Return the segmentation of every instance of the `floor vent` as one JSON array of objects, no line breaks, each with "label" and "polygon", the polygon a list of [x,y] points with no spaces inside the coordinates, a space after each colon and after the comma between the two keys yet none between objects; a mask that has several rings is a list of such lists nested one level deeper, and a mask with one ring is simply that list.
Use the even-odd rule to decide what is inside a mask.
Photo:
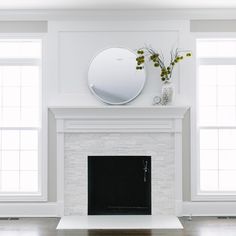
[{"label": "floor vent", "polygon": [[0,217],[0,221],[3,220],[19,220],[19,218],[15,217]]}]

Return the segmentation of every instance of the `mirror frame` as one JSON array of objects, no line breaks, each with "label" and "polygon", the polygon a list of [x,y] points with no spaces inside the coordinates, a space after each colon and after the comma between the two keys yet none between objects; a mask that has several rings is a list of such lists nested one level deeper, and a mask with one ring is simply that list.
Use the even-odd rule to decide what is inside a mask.
[{"label": "mirror frame", "polygon": [[[145,87],[147,79],[147,73],[144,64],[144,69],[143,67],[144,73],[144,81],[141,88],[138,91],[136,95],[128,100],[127,100],[123,102],[119,102],[115,103],[116,102],[110,102],[98,96],[94,90],[92,88],[90,83],[89,82],[89,78],[87,78],[88,86],[93,95],[99,100],[106,104],[113,105],[123,105],[128,103],[132,101],[138,97],[141,93]],[[89,70],[91,65],[93,61],[98,55],[104,51],[114,48],[120,49],[124,49],[131,52],[133,54],[137,57],[137,55],[131,49],[123,47],[119,47],[119,46],[117,47],[111,47],[105,48],[101,50],[94,56],[92,58],[89,64],[88,69],[87,75],[88,77]]]}]

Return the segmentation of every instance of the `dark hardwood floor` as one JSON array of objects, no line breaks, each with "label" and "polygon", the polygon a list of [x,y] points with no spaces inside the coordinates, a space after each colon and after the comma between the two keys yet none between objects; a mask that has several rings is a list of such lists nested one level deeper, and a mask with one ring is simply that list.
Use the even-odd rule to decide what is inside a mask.
[{"label": "dark hardwood floor", "polygon": [[21,218],[18,220],[0,220],[0,236],[236,236],[236,219],[218,219],[215,217],[193,217],[193,221],[188,221],[187,218],[182,218],[180,219],[184,226],[184,230],[56,230],[57,222],[58,224],[59,219],[55,218]]}]

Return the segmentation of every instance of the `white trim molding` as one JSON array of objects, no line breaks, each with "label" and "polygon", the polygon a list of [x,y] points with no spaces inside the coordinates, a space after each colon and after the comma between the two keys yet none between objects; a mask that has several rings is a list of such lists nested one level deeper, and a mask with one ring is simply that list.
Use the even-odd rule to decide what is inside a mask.
[{"label": "white trim molding", "polygon": [[188,107],[182,106],[147,106],[143,107],[137,106],[110,106],[94,107],[90,106],[90,107],[83,106],[79,107],[67,106],[65,107],[52,107],[48,108],[54,113],[56,119],[85,119],[89,118],[94,120],[99,119],[117,119],[121,118],[132,119],[141,119],[145,118],[149,119],[153,118],[160,119],[160,118],[167,119],[182,119],[185,113],[188,109]]},{"label": "white trim molding", "polygon": [[164,19],[171,20],[169,19],[180,20],[203,19],[205,20],[210,19],[214,20],[216,19],[229,20],[236,19],[236,8],[214,8],[209,9],[203,8],[178,8],[168,9],[164,8],[162,9],[157,9],[149,10],[151,9],[116,10],[108,9],[110,10],[97,10],[71,9],[65,10],[59,9],[53,10],[41,9],[35,10],[31,9],[5,10],[0,10],[0,20],[5,21],[40,21],[44,20],[46,21],[50,20],[54,21],[69,20],[92,20],[101,20],[108,19],[112,20],[116,19],[125,20],[129,19],[140,20],[147,20],[153,19],[157,20]]},{"label": "white trim molding", "polygon": [[167,106],[159,107],[131,107],[117,106],[115,107],[108,107],[104,108],[98,107],[79,107],[81,108],[71,107],[66,108],[64,107],[52,107],[50,108],[54,114],[57,121],[63,120],[63,122],[57,122],[57,133],[74,132],[143,132],[181,132],[182,127],[177,123],[173,122],[174,119],[179,120],[183,119],[187,107],[171,107]]},{"label": "white trim molding", "polygon": [[106,133],[110,132],[112,133],[116,132],[123,133],[157,133],[161,132],[172,133],[174,134],[175,146],[174,150],[175,160],[175,214],[179,216],[182,214],[182,120],[186,111],[187,111],[188,107],[167,106],[149,107],[114,106],[106,106],[102,107],[52,107],[50,108],[56,118],[57,128],[57,199],[58,209],[60,216],[64,216],[64,133]]},{"label": "white trim molding", "polygon": [[55,217],[59,216],[58,210],[58,206],[56,202],[49,202],[45,203],[0,203],[0,217]]},{"label": "white trim molding", "polygon": [[215,201],[217,202],[183,202],[182,207],[183,205],[183,216],[229,216],[236,216],[236,206],[235,202],[219,202]]}]

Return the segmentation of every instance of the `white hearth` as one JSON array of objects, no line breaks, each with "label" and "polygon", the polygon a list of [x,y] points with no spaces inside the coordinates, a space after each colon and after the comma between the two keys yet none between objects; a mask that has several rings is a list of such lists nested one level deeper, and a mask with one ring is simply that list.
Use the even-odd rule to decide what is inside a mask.
[{"label": "white hearth", "polygon": [[182,120],[188,107],[174,107],[170,106],[154,107],[107,106],[103,107],[56,107],[50,108],[54,114],[57,122],[57,194],[58,198],[57,202],[59,207],[61,216],[68,215],[77,215],[86,216],[88,204],[87,201],[88,196],[87,191],[87,157],[91,155],[147,155],[152,157],[152,215],[181,215],[182,208]]},{"label": "white hearth", "polygon": [[124,215],[120,216],[116,215],[108,216],[96,216],[64,216],[60,221],[57,227],[58,230],[73,229],[131,229],[149,229],[147,230],[154,229],[183,229],[182,225],[178,218],[174,216],[166,216],[135,215],[129,216],[131,215]]}]

